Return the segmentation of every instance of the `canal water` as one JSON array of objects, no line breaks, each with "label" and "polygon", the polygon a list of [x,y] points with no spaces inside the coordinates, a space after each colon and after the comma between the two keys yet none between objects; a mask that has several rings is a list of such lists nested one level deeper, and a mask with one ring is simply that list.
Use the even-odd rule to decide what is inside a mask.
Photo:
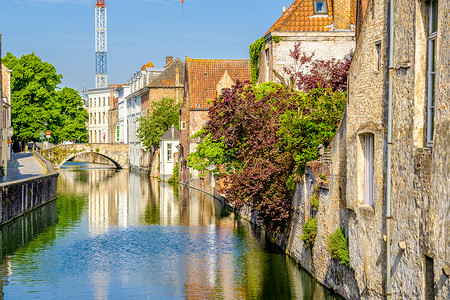
[{"label": "canal water", "polygon": [[198,191],[180,186],[175,187],[125,170],[83,168],[62,169],[60,173],[57,200],[34,211],[0,229],[0,299],[273,299],[339,299],[316,282],[270,243],[262,231],[237,218],[218,201]]}]

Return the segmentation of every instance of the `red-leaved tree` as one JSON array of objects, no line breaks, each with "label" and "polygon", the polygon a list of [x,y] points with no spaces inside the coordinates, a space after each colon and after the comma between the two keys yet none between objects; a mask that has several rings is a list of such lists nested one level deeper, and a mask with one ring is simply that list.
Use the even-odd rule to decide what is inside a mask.
[{"label": "red-leaved tree", "polygon": [[291,58],[294,60],[294,64],[284,68],[284,72],[292,79],[299,90],[308,91],[318,87],[325,88],[329,88],[334,91],[345,91],[347,87],[347,78],[353,56],[353,52],[350,51],[349,55],[340,60],[333,58],[329,60],[320,60],[314,58],[315,54],[313,53],[309,55],[305,52],[301,50],[301,43],[296,43],[294,49],[290,53]]}]

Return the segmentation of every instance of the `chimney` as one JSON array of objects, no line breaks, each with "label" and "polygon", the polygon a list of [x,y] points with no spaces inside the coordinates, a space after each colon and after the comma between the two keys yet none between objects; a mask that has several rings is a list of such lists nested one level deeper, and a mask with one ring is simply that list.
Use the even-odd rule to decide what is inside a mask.
[{"label": "chimney", "polygon": [[333,10],[334,18],[334,27],[336,31],[345,30],[351,30],[351,1],[349,0],[334,0],[334,12]]},{"label": "chimney", "polygon": [[173,60],[173,56],[166,56],[166,68]]}]

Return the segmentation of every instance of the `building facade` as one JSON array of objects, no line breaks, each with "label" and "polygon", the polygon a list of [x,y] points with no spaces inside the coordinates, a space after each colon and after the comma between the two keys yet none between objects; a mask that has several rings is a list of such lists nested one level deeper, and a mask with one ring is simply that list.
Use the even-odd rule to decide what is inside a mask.
[{"label": "building facade", "polygon": [[114,90],[114,87],[106,87],[108,88],[89,89],[87,93],[89,101],[89,143],[111,143],[110,138],[109,132],[108,113],[110,108],[111,96],[111,91]]},{"label": "building facade", "polygon": [[126,128],[127,132],[127,142],[130,146],[129,155],[131,168],[139,169],[141,166],[141,161],[143,157],[143,151],[142,144],[138,137],[139,120],[141,117],[141,106],[142,100],[146,101],[148,98],[148,86],[154,78],[161,74],[161,70],[155,70],[152,62],[149,62],[141,68],[141,70],[135,73],[128,83],[130,87],[130,94],[125,97],[126,105],[126,114],[127,124]]},{"label": "building facade", "polygon": [[217,95],[222,95],[223,91],[232,87],[238,80],[242,82],[250,81],[250,61],[245,59],[241,60],[213,59],[195,59],[186,57],[185,67],[186,66],[184,99],[180,113],[180,138],[181,150],[180,154],[181,170],[181,181],[188,184],[191,179],[196,180],[198,177],[198,172],[187,167],[187,156],[195,150],[200,141],[190,137],[197,132],[205,125],[208,120],[208,110],[211,105],[208,101],[216,99]]},{"label": "building facade", "polygon": [[127,83],[116,88],[115,92],[117,96],[118,100],[118,120],[116,126],[117,135],[116,136],[116,143],[128,143],[127,128],[127,103],[125,98],[129,95],[130,91],[130,85]]},{"label": "building facade", "polygon": [[[445,0],[393,0],[389,1],[371,0],[367,5],[348,79],[348,99],[347,108],[336,135],[321,160],[310,163],[298,187],[293,206],[297,208],[293,214],[285,247],[288,252],[317,279],[349,299],[449,299],[450,293],[450,135],[449,62],[450,40],[449,21],[450,3]],[[327,237],[338,228],[343,228],[348,238],[349,266],[344,266],[330,256]],[[303,232],[303,225],[314,213],[309,200],[318,190],[319,206],[316,213],[317,223],[317,235],[312,249],[306,248],[299,237]],[[319,179],[321,174],[326,175],[326,180]]]},{"label": "building facade", "polygon": [[289,76],[283,68],[294,66],[294,59],[289,55],[294,49],[296,44],[300,43],[300,49],[309,55],[314,53],[314,59],[329,60],[333,58],[340,60],[349,55],[351,51],[355,49],[355,40],[356,10],[357,4],[356,0],[313,0],[309,1],[295,0],[276,22],[271,27],[264,36],[265,43],[260,52],[259,77],[258,82],[278,81],[274,71],[275,71],[287,80]]},{"label": "building facade", "polygon": [[[446,0],[394,0],[390,1],[372,0],[366,13],[349,75],[349,100],[347,108],[347,207],[354,212],[349,221],[349,228],[351,265],[361,291],[368,290],[368,297],[382,297],[390,292],[394,299],[448,299],[450,295],[450,145],[449,53],[450,49],[450,3]],[[391,236],[389,260],[383,235]],[[390,268],[392,276],[390,287],[385,276]],[[371,257],[379,257],[382,262],[371,259],[362,253],[371,253]]]},{"label": "building facade", "polygon": [[166,132],[160,140],[160,179],[164,181],[168,180],[173,176],[174,167],[176,162],[175,155],[178,151],[179,139],[179,131],[172,125]]}]

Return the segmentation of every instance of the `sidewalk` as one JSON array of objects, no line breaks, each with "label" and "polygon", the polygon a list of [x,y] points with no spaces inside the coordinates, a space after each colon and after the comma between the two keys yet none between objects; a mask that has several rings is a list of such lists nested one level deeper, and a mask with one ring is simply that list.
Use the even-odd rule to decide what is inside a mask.
[{"label": "sidewalk", "polygon": [[12,160],[8,164],[7,176],[5,177],[3,182],[8,182],[25,179],[36,176],[45,174],[45,169],[38,161],[33,155],[33,153],[29,152],[22,153],[12,153]]}]

